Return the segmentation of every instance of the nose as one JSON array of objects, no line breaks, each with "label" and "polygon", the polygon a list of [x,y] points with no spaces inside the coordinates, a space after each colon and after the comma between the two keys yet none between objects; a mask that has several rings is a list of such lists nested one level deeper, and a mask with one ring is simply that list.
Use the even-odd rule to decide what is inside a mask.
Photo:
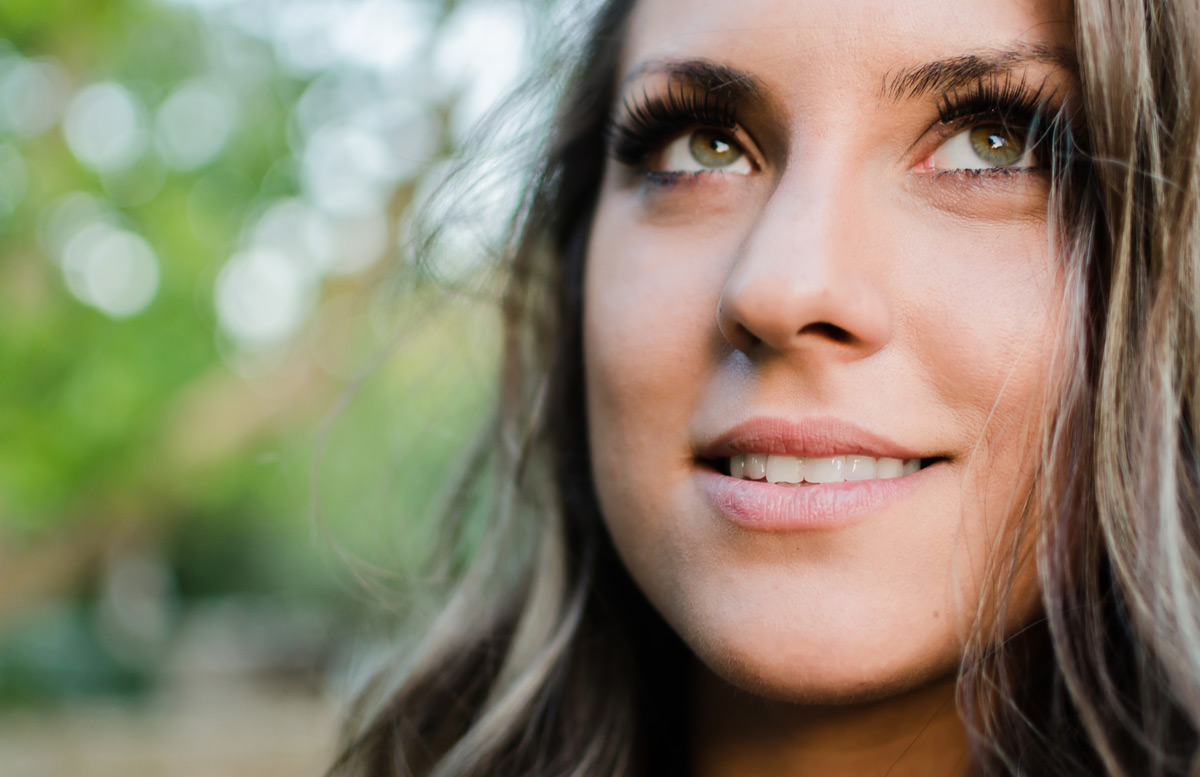
[{"label": "nose", "polygon": [[823,184],[816,176],[784,176],[741,246],[721,293],[717,311],[718,325],[725,340],[736,349],[752,356],[773,352],[817,351],[838,359],[864,358],[885,346],[891,331],[889,304],[883,286],[886,258],[876,255],[882,247],[863,215],[874,212],[832,169]]}]

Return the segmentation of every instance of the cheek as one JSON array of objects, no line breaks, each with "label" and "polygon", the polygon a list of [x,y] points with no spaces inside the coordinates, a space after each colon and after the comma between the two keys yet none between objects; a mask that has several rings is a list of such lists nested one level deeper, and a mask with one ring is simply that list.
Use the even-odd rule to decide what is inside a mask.
[{"label": "cheek", "polygon": [[1047,240],[1044,225],[1032,225],[1028,229],[1008,230],[1001,236],[944,237],[927,247],[940,246],[942,259],[923,269],[914,262],[913,289],[902,324],[916,363],[922,365],[922,393],[946,408],[968,437],[976,441],[969,455],[961,459],[961,534],[955,556],[964,560],[956,574],[966,602],[978,601],[981,583],[995,576],[1014,584],[1013,622],[1023,621],[1036,606],[1036,572],[1031,562],[1019,566],[1016,574],[993,574],[1015,554],[1031,560],[1036,531],[1021,531],[1020,520],[1037,520],[1026,512],[1040,457],[1041,432],[1053,402],[1051,373],[1064,310],[1062,261]]},{"label": "cheek", "polygon": [[918,262],[907,263],[916,269],[902,324],[912,354],[923,375],[926,393],[957,417],[966,429],[977,430],[979,458],[988,457],[993,465],[1008,465],[1007,456],[1035,445],[1050,384],[1049,377],[1063,301],[1062,262],[1046,240],[1044,227],[1009,229],[999,235],[961,235],[939,241],[941,258],[924,270]]},{"label": "cheek", "polygon": [[963,407],[987,407],[989,413],[1003,407],[1005,395],[1015,400],[1034,394],[1041,387],[1054,337],[1062,295],[1062,280],[1058,260],[1045,242],[1044,233],[1006,232],[1004,239],[946,241],[940,249],[944,258],[923,269],[918,261],[906,263],[917,269],[904,326],[914,335],[912,349],[927,366],[933,387],[947,405]]},{"label": "cheek", "polygon": [[614,198],[603,202],[595,217],[588,253],[584,301],[584,347],[587,411],[593,472],[600,509],[621,556],[637,583],[653,597],[678,599],[679,580],[674,577],[704,531],[688,508],[680,480],[692,467],[688,430],[693,414],[711,388],[723,343],[714,319],[722,281],[719,251],[733,251],[718,234],[698,235],[694,229],[642,228],[627,202]]},{"label": "cheek", "polygon": [[638,470],[653,466],[656,456],[685,457],[689,417],[712,380],[720,352],[729,348],[721,338],[715,319],[725,263],[716,259],[735,250],[727,235],[683,229],[644,229],[616,203],[598,210],[588,251],[584,312],[585,374],[593,458],[602,492],[634,477]]}]

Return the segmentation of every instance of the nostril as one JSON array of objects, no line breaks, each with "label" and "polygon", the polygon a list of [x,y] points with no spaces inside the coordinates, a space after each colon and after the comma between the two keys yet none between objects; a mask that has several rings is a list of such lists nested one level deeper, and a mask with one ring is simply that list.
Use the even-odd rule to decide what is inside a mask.
[{"label": "nostril", "polygon": [[809,324],[803,327],[799,332],[801,334],[811,334],[820,336],[834,341],[840,343],[850,343],[854,338],[852,334],[843,328],[827,322],[822,321]]}]

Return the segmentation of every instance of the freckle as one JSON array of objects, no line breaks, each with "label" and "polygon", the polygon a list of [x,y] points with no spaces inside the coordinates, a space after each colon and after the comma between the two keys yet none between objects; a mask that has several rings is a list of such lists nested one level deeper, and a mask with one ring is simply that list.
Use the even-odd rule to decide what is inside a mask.
[{"label": "freckle", "polygon": [[940,617],[940,612],[938,611],[933,611],[932,616],[936,619]]}]

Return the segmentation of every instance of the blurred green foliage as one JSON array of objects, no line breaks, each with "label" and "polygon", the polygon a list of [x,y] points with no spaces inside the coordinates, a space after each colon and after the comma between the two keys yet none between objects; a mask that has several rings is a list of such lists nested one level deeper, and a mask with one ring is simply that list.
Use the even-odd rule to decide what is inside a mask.
[{"label": "blurred green foliage", "polygon": [[[382,204],[389,242],[376,263],[316,277],[314,301],[296,330],[268,347],[247,347],[223,328],[213,293],[226,261],[246,246],[253,219],[274,203],[305,196],[296,106],[311,85],[329,73],[284,68],[268,40],[214,24],[193,7],[160,1],[0,0],[0,111],[15,109],[4,97],[4,63],[48,63],[65,78],[56,120],[39,131],[20,131],[0,112],[0,150],[14,150],[27,181],[7,181],[22,196],[10,213],[0,209],[0,702],[147,688],[193,601],[250,594],[318,603],[333,614],[354,606],[359,597],[341,553],[399,573],[421,557],[429,514],[445,472],[492,404],[496,325],[489,306],[446,296],[402,270],[405,211],[423,172],[393,181]],[[145,108],[151,134],[154,114],[183,83],[201,76],[224,83],[236,97],[237,124],[217,155],[190,170],[163,164],[152,139],[137,160],[113,173],[82,162],[66,138],[63,113],[85,86],[117,82]],[[158,283],[150,303],[130,314],[112,315],[71,290],[70,270],[56,253],[55,214],[68,195],[80,193],[102,209],[111,224],[146,241],[157,261]],[[166,586],[129,595],[159,597],[169,628],[142,658],[123,656],[101,632],[106,597],[127,596],[114,580],[126,556],[149,554],[166,570]],[[454,94],[419,97],[439,123],[450,116]],[[432,18],[442,21],[450,8],[428,3]],[[447,147],[442,123],[432,152]]]},{"label": "blurred green foliage", "polygon": [[[160,441],[157,436],[181,391],[220,363],[211,308],[198,299],[197,290],[210,283],[219,250],[236,240],[239,216],[226,197],[248,206],[248,193],[235,187],[198,203],[199,222],[212,232],[195,236],[187,217],[189,197],[211,171],[169,175],[158,193],[148,201],[121,208],[121,216],[155,248],[163,260],[160,288],[151,306],[133,320],[116,320],[71,298],[38,244],[37,226],[50,202],[65,192],[82,191],[106,196],[98,175],[79,164],[65,146],[61,133],[51,131],[18,144],[32,172],[29,193],[0,228],[4,247],[0,276],[0,358],[6,377],[0,384],[0,508],[6,524],[28,530],[51,528],[68,521],[91,520],[111,502],[172,487],[162,479]],[[172,86],[202,68],[198,22],[175,9],[145,2],[81,3],[6,0],[0,7],[0,29],[18,51],[30,56],[55,56],[81,81],[119,78],[149,104],[159,103]],[[271,165],[288,153],[282,133],[287,103],[276,97],[253,102],[260,107],[220,163],[249,181],[260,180]],[[280,79],[281,94],[297,88]]]}]

